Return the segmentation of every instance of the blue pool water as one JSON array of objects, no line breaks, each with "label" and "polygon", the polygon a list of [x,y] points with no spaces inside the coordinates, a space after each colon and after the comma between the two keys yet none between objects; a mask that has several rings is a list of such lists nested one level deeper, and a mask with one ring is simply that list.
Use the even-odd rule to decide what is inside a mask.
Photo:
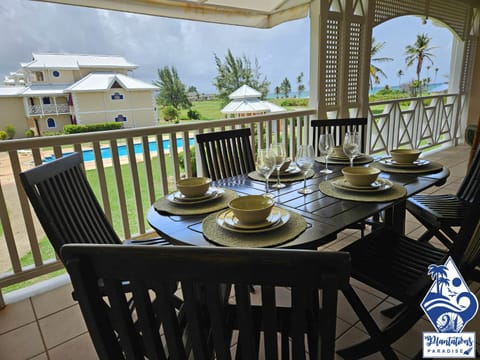
[{"label": "blue pool water", "polygon": [[[94,161],[94,154],[93,150],[83,150],[83,161]],[[102,159],[107,159],[112,157],[112,155],[110,147],[101,148],[101,155]],[[117,147],[119,156],[124,156],[128,155],[127,146],[125,145],[121,145]],[[134,144],[134,150],[135,154],[143,154],[143,149],[142,144]],[[157,142],[149,142],[149,151],[157,151]],[[170,140],[163,140],[163,149],[168,150],[170,146]],[[183,148],[183,139],[180,138],[176,140],[177,148]],[[42,162],[48,162],[53,160],[56,158],[52,155],[44,158]],[[189,144],[191,147],[194,143],[194,139],[190,137]],[[66,152],[65,155],[69,155]]]}]

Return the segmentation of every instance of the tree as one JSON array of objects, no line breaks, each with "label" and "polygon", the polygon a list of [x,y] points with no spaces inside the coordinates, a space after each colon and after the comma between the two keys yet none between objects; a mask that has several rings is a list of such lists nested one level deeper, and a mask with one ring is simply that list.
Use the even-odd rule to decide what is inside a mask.
[{"label": "tree", "polygon": [[285,77],[282,82],[280,86],[280,92],[285,96],[283,97],[288,98],[291,91],[291,85],[288,79],[288,78]]},{"label": "tree", "polygon": [[419,92],[420,96],[422,94],[420,77],[422,69],[423,64],[425,59],[429,60],[432,65],[434,55],[431,51],[435,48],[429,47],[429,43],[431,39],[427,34],[417,34],[417,39],[413,45],[407,45],[405,49],[405,53],[406,57],[405,59],[407,67],[409,67],[416,63],[416,70],[417,80],[420,85]]},{"label": "tree", "polygon": [[372,37],[371,49],[370,76],[369,82],[371,90],[373,88],[373,84],[380,84],[380,79],[379,77],[380,75],[387,79],[387,76],[382,69],[374,64],[374,62],[377,63],[393,61],[393,58],[385,57],[375,57],[382,49],[385,45],[385,42],[376,42],[374,37]]},{"label": "tree", "polygon": [[176,69],[172,65],[171,70],[167,65],[162,69],[157,69],[159,80],[154,81],[154,84],[160,88],[157,98],[157,103],[164,106],[171,106],[177,109],[183,108],[187,109],[192,106],[188,98],[185,85],[180,80]]},{"label": "tree", "polygon": [[276,86],[274,90],[277,100],[278,99],[281,92],[281,90],[279,86]]},{"label": "tree", "polygon": [[297,90],[299,99],[301,97],[301,93],[305,90],[305,86],[303,84],[303,78],[304,74],[302,71],[297,77]]},{"label": "tree", "polygon": [[230,48],[225,56],[224,63],[215,53],[214,56],[218,73],[214,80],[213,84],[217,89],[219,99],[221,99],[223,104],[228,103],[228,96],[233,92],[243,85],[247,85],[262,93],[261,99],[265,98],[268,93],[270,82],[264,77],[262,78],[260,67],[256,58],[253,65],[249,59],[245,56],[235,58],[230,50]]},{"label": "tree", "polygon": [[399,88],[401,84],[401,78],[404,74],[403,70],[399,69],[397,73],[397,75],[399,79]]},{"label": "tree", "polygon": [[438,265],[432,264],[428,266],[428,274],[431,275],[431,279],[436,280],[437,289],[437,293],[441,295],[441,290],[442,286],[446,284],[448,285],[448,280],[447,278],[447,282],[439,279],[445,279],[447,276],[447,267],[444,265]]}]

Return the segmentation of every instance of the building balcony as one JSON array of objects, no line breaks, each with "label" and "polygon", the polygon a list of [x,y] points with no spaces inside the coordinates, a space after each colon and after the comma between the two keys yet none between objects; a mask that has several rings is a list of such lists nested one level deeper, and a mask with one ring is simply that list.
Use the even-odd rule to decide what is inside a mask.
[{"label": "building balcony", "polygon": [[39,105],[32,105],[28,107],[28,116],[36,116],[40,115],[44,116],[46,115],[50,115],[71,114],[70,109],[68,104],[43,104]]}]

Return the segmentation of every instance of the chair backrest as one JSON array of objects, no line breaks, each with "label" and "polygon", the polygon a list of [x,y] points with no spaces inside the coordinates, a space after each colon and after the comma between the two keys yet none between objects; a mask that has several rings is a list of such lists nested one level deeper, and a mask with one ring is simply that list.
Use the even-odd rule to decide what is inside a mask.
[{"label": "chair backrest", "polygon": [[321,134],[329,133],[333,135],[336,147],[342,145],[345,133],[351,131],[355,131],[360,133],[361,145],[361,152],[366,152],[367,126],[367,118],[347,118],[345,119],[330,119],[312,120],[311,124],[313,132],[313,144],[316,154],[320,154],[318,147],[319,138]]},{"label": "chair backrest", "polygon": [[464,276],[466,280],[471,276],[469,275],[476,272],[475,267],[480,266],[480,191],[476,191],[474,196],[472,199],[472,206],[469,206],[467,210],[459,232],[456,239],[453,243],[452,247],[449,252],[456,264]]},{"label": "chair backrest", "polygon": [[[337,298],[337,291],[348,284],[350,271],[350,258],[348,253],[298,250],[182,247],[164,247],[72,245],[62,247],[62,253],[87,326],[100,359],[140,359],[166,359],[165,353],[169,354],[168,359],[187,359],[190,349],[196,359],[223,359],[238,358],[242,359],[279,358],[279,348],[292,354],[294,359],[304,359],[306,343],[311,359],[334,359]],[[171,288],[167,285],[178,280],[183,298],[182,310],[178,312],[170,300]],[[132,294],[126,294],[119,288],[122,281],[129,281]],[[105,285],[100,294],[97,284],[100,280]],[[284,295],[279,302],[276,295],[279,291]],[[127,302],[136,310],[132,314]],[[251,291],[253,285],[256,293]]]},{"label": "chair backrest", "polygon": [[49,240],[60,258],[60,247],[67,243],[87,243],[110,244],[121,244],[120,240],[110,224],[98,202],[89,184],[82,167],[82,156],[78,153],[74,153],[20,173],[20,178],[26,193]]},{"label": "chair backrest", "polygon": [[250,128],[237,129],[218,132],[199,134],[196,135],[196,140],[199,146],[200,153],[204,174],[214,180],[248,173],[249,172],[255,170],[255,165],[250,138],[251,134]]},{"label": "chair backrest", "polygon": [[475,196],[480,190],[480,146],[476,151],[472,161],[465,177],[456,195],[461,199],[466,201],[472,203]]}]

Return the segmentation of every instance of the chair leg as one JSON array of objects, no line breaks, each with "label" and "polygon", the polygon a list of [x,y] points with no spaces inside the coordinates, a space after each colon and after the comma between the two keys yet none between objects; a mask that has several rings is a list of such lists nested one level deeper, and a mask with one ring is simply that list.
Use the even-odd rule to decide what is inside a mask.
[{"label": "chair leg", "polygon": [[370,335],[370,339],[366,341],[348,348],[337,351],[340,356],[345,359],[356,359],[380,351],[385,358],[394,360],[399,359],[390,346],[390,344],[384,336],[356,293],[352,287],[349,284],[347,288],[342,290],[347,300],[350,304],[369,334]]}]

